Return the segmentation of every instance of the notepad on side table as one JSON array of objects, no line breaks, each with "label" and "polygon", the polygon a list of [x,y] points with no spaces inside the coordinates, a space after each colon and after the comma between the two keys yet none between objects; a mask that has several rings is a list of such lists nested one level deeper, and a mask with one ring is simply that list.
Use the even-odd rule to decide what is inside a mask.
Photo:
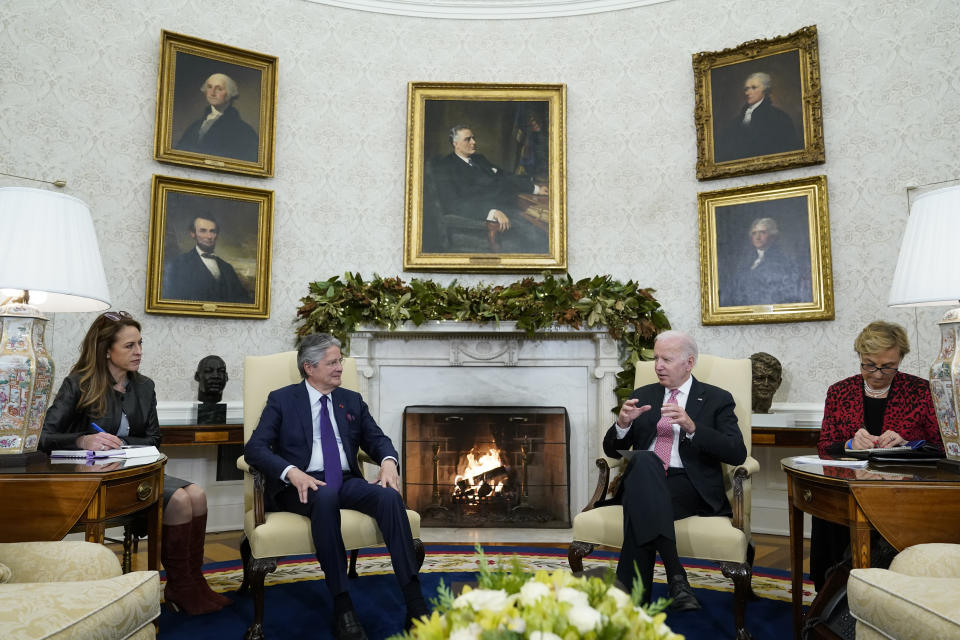
[{"label": "notepad on side table", "polygon": [[130,445],[117,449],[110,449],[101,451],[77,450],[55,450],[50,453],[50,458],[70,458],[77,459],[100,458],[121,458],[126,459],[158,456],[159,452],[155,446],[149,446]]}]

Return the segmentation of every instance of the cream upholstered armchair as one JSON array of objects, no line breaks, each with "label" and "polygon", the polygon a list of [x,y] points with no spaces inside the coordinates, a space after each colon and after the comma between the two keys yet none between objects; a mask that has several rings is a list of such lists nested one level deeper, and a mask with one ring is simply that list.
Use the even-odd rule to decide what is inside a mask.
[{"label": "cream upholstered armchair", "polygon": [[868,568],[851,570],[848,581],[847,596],[851,613],[856,620],[856,636],[858,640],[911,640],[917,638],[960,638],[960,544],[930,543],[908,547],[896,555],[888,569]]},{"label": "cream upholstered armchair", "polygon": [[[751,585],[753,552],[750,533],[751,475],[759,470],[759,463],[749,455],[751,450],[751,400],[752,384],[751,363],[749,359],[729,359],[701,354],[692,374],[701,381],[730,391],[736,404],[735,413],[742,432],[748,455],[746,461],[738,467],[724,465],[726,490],[733,510],[733,517],[689,517],[675,522],[679,556],[706,559],[718,562],[724,575],[734,581],[734,621],[738,640],[750,638],[745,628],[745,602],[752,593]],[[595,503],[607,497],[611,486],[611,466],[619,470],[623,461],[604,457],[596,461],[600,476],[596,491],[583,511],[574,518],[572,542],[568,557],[572,571],[582,571],[582,560],[599,545],[620,548],[623,542],[623,511],[619,504],[594,508]],[[653,362],[637,362],[635,388],[657,381]],[[601,425],[600,439],[613,422],[613,415],[608,425]]]},{"label": "cream upholstered armchair", "polygon": [[[266,512],[264,505],[264,477],[241,457],[236,464],[245,472],[244,503],[244,538],[241,543],[244,577],[240,593],[252,587],[254,596],[254,619],[246,633],[245,640],[263,639],[264,577],[276,569],[278,556],[315,554],[308,517],[288,512]],[[265,356],[246,356],[244,364],[243,399],[244,413],[244,440],[248,440],[258,423],[270,391],[302,380],[297,367],[297,351],[289,351]],[[384,541],[374,519],[358,511],[341,509],[341,530],[346,550],[351,551],[349,577],[357,578],[356,563],[359,549],[382,545]],[[424,560],[424,548],[420,538],[420,516],[416,511],[407,510],[419,567]],[[357,369],[355,360],[344,357],[341,387],[355,390],[357,386]],[[361,452],[361,463],[375,463],[370,459]]]},{"label": "cream upholstered armchair", "polygon": [[148,640],[157,637],[153,622],[160,614],[161,588],[158,571],[139,571],[122,574],[120,563],[114,553],[103,545],[82,541],[0,543],[0,638],[7,640],[71,640],[77,638],[98,638]]}]

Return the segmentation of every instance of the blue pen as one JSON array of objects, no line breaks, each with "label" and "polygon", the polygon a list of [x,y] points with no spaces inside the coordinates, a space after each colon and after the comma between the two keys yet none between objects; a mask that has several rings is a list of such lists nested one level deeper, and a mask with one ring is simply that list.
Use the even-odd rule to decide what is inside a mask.
[{"label": "blue pen", "polygon": [[104,429],[103,429],[98,425],[95,423],[91,422],[91,426],[98,432],[103,433],[105,433]]}]

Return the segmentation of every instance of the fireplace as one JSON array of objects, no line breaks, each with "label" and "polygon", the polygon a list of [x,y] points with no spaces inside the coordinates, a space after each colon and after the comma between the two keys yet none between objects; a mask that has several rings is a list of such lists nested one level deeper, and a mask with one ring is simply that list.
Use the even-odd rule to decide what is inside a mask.
[{"label": "fireplace", "polygon": [[[349,355],[356,360],[359,374],[358,389],[370,407],[371,414],[399,450],[402,446],[405,408],[415,406],[492,407],[565,407],[570,426],[568,475],[571,509],[577,511],[589,501],[597,480],[592,462],[601,454],[602,435],[613,421],[615,374],[620,370],[618,346],[603,327],[585,327],[579,330],[559,326],[530,337],[513,322],[480,324],[441,322],[412,327],[409,323],[393,329],[366,327],[351,333]],[[432,451],[428,448],[423,456],[432,459]]]},{"label": "fireplace", "polygon": [[421,526],[566,528],[570,526],[569,441],[570,429],[565,409],[561,407],[453,407],[409,406],[403,412],[404,494],[408,507],[421,513]]}]

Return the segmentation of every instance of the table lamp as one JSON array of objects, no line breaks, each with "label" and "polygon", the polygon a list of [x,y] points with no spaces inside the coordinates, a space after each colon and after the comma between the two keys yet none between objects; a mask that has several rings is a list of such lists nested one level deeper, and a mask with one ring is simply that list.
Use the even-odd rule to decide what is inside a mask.
[{"label": "table lamp", "polygon": [[957,257],[957,243],[960,238],[960,184],[919,194],[912,204],[889,296],[889,305],[893,307],[912,306],[955,306],[939,320],[941,339],[940,351],[930,368],[930,386],[947,458],[939,465],[960,472],[960,433],[957,428],[960,411],[960,300],[960,261]]},{"label": "table lamp", "polygon": [[108,289],[90,211],[85,203],[73,197],[41,189],[6,187],[0,189],[0,295],[0,448],[0,465],[36,451],[54,377],[54,365],[43,341],[47,319],[42,312],[82,312],[106,310],[110,305]]}]

